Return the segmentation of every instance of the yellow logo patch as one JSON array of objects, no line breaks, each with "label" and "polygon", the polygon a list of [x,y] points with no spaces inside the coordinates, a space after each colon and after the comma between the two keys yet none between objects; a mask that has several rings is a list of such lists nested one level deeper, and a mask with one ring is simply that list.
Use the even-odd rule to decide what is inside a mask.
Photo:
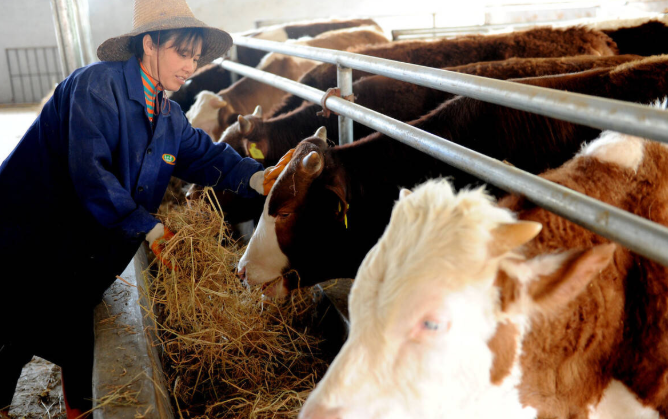
[{"label": "yellow logo patch", "polygon": [[175,165],[175,160],[176,162],[175,156],[174,156],[170,154],[164,154],[163,153],[162,158],[166,163],[171,165]]},{"label": "yellow logo patch", "polygon": [[258,149],[256,143],[251,142],[249,148],[249,152],[252,158],[256,159],[261,160],[265,159],[265,157],[260,149]]}]

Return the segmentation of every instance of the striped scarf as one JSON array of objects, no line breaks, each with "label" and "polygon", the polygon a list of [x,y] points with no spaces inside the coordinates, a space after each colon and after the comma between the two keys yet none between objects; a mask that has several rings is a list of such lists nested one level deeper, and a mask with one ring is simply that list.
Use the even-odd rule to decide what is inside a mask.
[{"label": "striped scarf", "polygon": [[155,113],[156,97],[158,93],[163,90],[159,87],[156,87],[158,82],[149,75],[142,62],[140,60],[140,69],[142,80],[145,97],[147,108],[147,115],[151,123],[153,123]]}]

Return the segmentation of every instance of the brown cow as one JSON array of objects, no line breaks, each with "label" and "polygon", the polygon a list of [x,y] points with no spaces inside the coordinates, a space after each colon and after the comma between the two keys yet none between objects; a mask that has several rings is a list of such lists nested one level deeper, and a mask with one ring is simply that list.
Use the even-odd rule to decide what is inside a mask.
[{"label": "brown cow", "polygon": [[[497,206],[482,189],[455,192],[445,180],[423,184],[413,193],[402,191],[386,232],[361,265],[350,298],[351,336],[303,408],[299,419],[400,418],[404,419],[461,418],[611,418],[668,418],[668,280],[668,268],[640,256],[515,195],[502,199]],[[617,133],[606,132],[563,166],[546,173],[542,177],[660,224],[668,226],[668,146]]]},{"label": "brown cow", "polygon": [[[335,20],[321,20],[291,23],[263,28],[234,35],[283,42],[289,39],[296,39],[308,36],[314,37],[324,32],[352,27],[369,26],[375,27],[378,31],[382,31],[375,21],[368,19],[361,19]],[[217,92],[229,86],[232,80],[230,73],[221,66],[217,61],[199,69],[189,78],[188,82],[177,91],[170,93],[170,98],[179,104],[183,112],[187,112],[194,103],[196,94],[204,90]],[[237,46],[236,61],[247,66],[256,67],[267,53],[261,50]]]},{"label": "brown cow", "polygon": [[592,25],[596,29],[600,30],[611,38],[617,45],[620,54],[636,54],[646,56],[659,55],[668,53],[668,45],[662,41],[668,39],[668,17],[664,17],[660,19],[639,19],[605,22]]},{"label": "brown cow", "polygon": [[[314,139],[304,141],[297,147],[292,161],[270,192],[257,230],[239,264],[239,274],[254,285],[276,279],[291,269],[298,270],[303,286],[338,277],[353,277],[364,256],[378,239],[387,223],[398,187],[411,187],[429,178],[449,175],[458,189],[478,180],[387,136],[375,134],[352,144],[329,148]],[[431,113],[412,123],[416,127],[500,160],[505,160],[526,171],[537,173],[559,165],[570,158],[584,141],[596,138],[600,130],[495,105],[464,97],[449,100]],[[624,64],[613,69],[595,69],[580,73],[521,80],[525,83],[635,102],[649,103],[657,97],[668,94],[668,57],[657,57]],[[306,172],[300,165],[305,157],[314,151],[322,162],[316,172]],[[296,285],[284,280],[283,285],[290,288]]]},{"label": "brown cow", "polygon": [[[597,30],[581,28],[552,29],[543,27],[529,30],[488,36],[479,35],[459,37],[452,39],[421,41],[401,41],[369,47],[361,47],[349,50],[355,53],[437,68],[449,67],[484,61],[504,60],[513,57],[559,57],[581,55],[597,55],[601,56],[616,55],[618,51],[614,43],[608,36]],[[329,64],[321,64],[304,75],[299,81],[307,85],[323,90],[336,86],[336,66]],[[269,112],[268,116],[275,116],[287,112],[300,106],[304,100],[291,94],[279,105]],[[369,74],[355,69],[353,75],[354,80]]]},{"label": "brown cow", "polygon": [[[225,129],[234,122],[239,114],[243,115],[250,113],[258,105],[270,109],[286,95],[284,91],[249,78],[243,78],[226,89],[218,92],[219,100],[212,96],[213,92],[200,92],[195,103],[186,114],[193,127],[205,129],[213,139],[217,140]],[[293,42],[298,44],[333,49],[345,49],[351,46],[384,43],[389,42],[385,35],[370,27],[360,27],[327,32],[312,39]],[[317,65],[315,61],[273,53],[267,55],[259,65],[258,69],[296,81],[305,72]]]},{"label": "brown cow", "polygon": [[[326,126],[329,137],[334,139],[338,138],[338,119],[334,114],[328,118],[316,115],[321,109],[319,104],[310,104],[306,103],[296,110],[265,120],[255,115],[246,115],[226,130],[221,139],[243,156],[253,157],[267,166],[273,165],[290,149],[294,147],[304,138],[322,126]],[[393,118],[403,121],[411,121],[427,113],[446,100],[452,98],[452,94],[381,76],[373,76],[360,79],[352,85],[356,103]],[[447,67],[446,70],[504,80],[514,78],[533,77],[577,72],[593,68],[608,67],[643,58],[636,55],[600,56],[583,56],[552,58],[513,58],[506,60],[477,63],[454,67]],[[365,125],[354,123],[354,138],[359,139],[371,134],[373,130]]]},{"label": "brown cow", "polygon": [[[373,19],[350,19],[346,20],[334,19],[332,20],[318,20],[298,22],[293,22],[256,29],[239,34],[240,35],[260,39],[284,42],[290,39],[299,39],[305,37],[315,37],[326,32],[355,27],[370,26],[382,33],[382,29]],[[258,65],[266,52],[251,48],[241,46],[237,46],[237,58],[238,62],[254,67]]]}]

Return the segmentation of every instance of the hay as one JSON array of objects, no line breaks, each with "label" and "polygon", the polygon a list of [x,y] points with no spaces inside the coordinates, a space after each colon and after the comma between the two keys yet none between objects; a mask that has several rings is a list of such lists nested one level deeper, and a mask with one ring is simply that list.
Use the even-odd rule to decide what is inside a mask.
[{"label": "hay", "polygon": [[[203,200],[192,205],[171,210],[163,219],[163,223],[176,234],[165,250],[165,255],[177,268],[173,271],[156,261],[154,278],[149,278],[149,314],[157,313],[155,320],[163,353],[163,368],[180,418],[294,418],[309,392],[325,371],[328,364],[319,357],[318,339],[305,333],[304,325],[309,323],[314,303],[310,291],[295,291],[287,301],[279,302],[264,299],[260,288],[246,289],[235,275],[235,267],[243,251],[231,238],[222,218],[222,212]],[[208,192],[205,199],[215,201],[215,196]]]}]

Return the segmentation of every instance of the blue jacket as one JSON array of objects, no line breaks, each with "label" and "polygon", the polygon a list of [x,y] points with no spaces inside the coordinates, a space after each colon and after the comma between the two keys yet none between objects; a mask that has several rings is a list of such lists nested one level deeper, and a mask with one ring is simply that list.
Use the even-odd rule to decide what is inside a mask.
[{"label": "blue jacket", "polygon": [[[125,62],[99,62],[77,70],[59,84],[54,94],[15,149],[0,167],[0,189],[4,197],[0,203],[0,257],[26,250],[38,240],[53,239],[53,253],[62,258],[76,259],[75,255],[85,253],[91,258],[104,253],[109,262],[124,267],[129,261],[127,254],[134,251],[157,221],[151,214],[157,211],[172,175],[189,182],[212,186],[217,190],[229,189],[244,197],[258,196],[248,185],[250,176],[263,168],[253,159],[241,157],[225,143],[215,144],[204,131],[192,128],[178,104],[172,101],[169,115],[158,114],[154,131],[147,116],[139,65],[135,57]],[[125,246],[123,253],[112,247]]]}]

